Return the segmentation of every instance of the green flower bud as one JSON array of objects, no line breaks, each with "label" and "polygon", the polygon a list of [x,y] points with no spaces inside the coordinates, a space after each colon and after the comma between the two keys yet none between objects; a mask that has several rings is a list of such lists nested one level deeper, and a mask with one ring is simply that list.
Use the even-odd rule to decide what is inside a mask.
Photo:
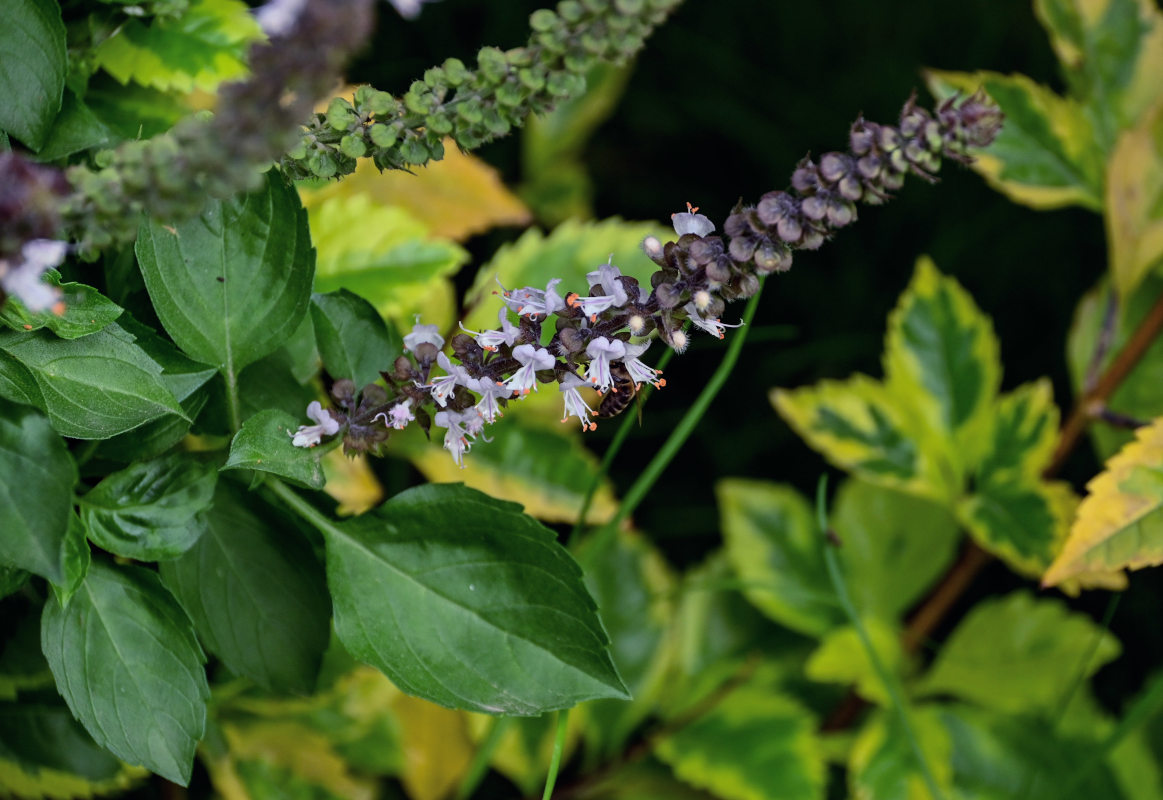
[{"label": "green flower bud", "polygon": [[369,93],[365,105],[367,110],[378,115],[385,115],[398,113],[399,109],[399,104],[389,93],[376,90]]},{"label": "green flower bud", "polygon": [[429,116],[427,119],[427,126],[429,130],[442,136],[451,133],[453,129],[453,124],[448,115],[440,113]]},{"label": "green flower bud", "polygon": [[460,85],[470,78],[471,75],[461,60],[456,58],[447,58],[443,65],[446,80],[449,86],[456,87]]},{"label": "green flower bud", "polygon": [[496,136],[503,136],[507,134],[511,127],[510,123],[501,117],[496,109],[489,109],[485,112],[484,119],[484,123],[489,132]]},{"label": "green flower bud", "polygon": [[369,135],[373,143],[380,148],[388,148],[393,146],[396,142],[398,138],[398,132],[396,127],[377,123],[371,126],[368,130]]},{"label": "green flower bud", "polygon": [[547,9],[539,9],[531,14],[529,22],[532,29],[538,32],[546,32],[554,29],[558,24],[557,16],[551,11]]},{"label": "green flower bud", "polygon": [[521,104],[525,97],[525,92],[518,83],[510,83],[506,82],[498,87],[496,91],[496,97],[499,103],[503,105],[515,108]]},{"label": "green flower bud", "polygon": [[485,79],[491,83],[498,83],[505,78],[508,72],[508,64],[504,54],[498,49],[494,47],[483,47],[478,54],[478,64]]},{"label": "green flower bud", "polygon": [[308,167],[315,176],[321,178],[329,178],[335,175],[337,170],[337,164],[330,154],[326,152],[315,151],[310,154],[308,161]]},{"label": "green flower bud", "polygon": [[327,122],[332,128],[338,131],[343,131],[348,130],[350,126],[356,122],[357,118],[351,105],[346,99],[339,97],[335,97],[329,104],[326,116]]},{"label": "green flower bud", "polygon": [[532,68],[526,68],[519,70],[518,76],[522,84],[529,89],[533,91],[538,91],[544,88],[546,80],[545,71],[543,67],[536,67]]},{"label": "green flower bud", "polygon": [[585,10],[577,0],[563,0],[557,7],[558,13],[564,20],[570,23],[578,23],[585,15]]},{"label": "green flower bud", "polygon": [[344,154],[354,159],[357,159],[365,155],[367,148],[362,138],[358,136],[349,134],[343,137],[340,143],[340,148]]},{"label": "green flower bud", "polygon": [[645,4],[644,0],[615,0],[614,4],[615,8],[619,14],[630,16],[631,15],[635,16],[639,14],[644,10]]},{"label": "green flower bud", "polygon": [[403,159],[407,163],[417,165],[425,163],[429,157],[429,149],[419,138],[409,138],[400,145],[400,153]]},{"label": "green flower bud", "polygon": [[467,100],[459,103],[455,106],[456,112],[459,118],[470,124],[476,124],[482,121],[483,117],[483,113],[479,103]]},{"label": "green flower bud", "polygon": [[446,77],[442,69],[438,67],[434,67],[426,70],[424,74],[423,82],[434,89],[442,87],[446,85]]}]

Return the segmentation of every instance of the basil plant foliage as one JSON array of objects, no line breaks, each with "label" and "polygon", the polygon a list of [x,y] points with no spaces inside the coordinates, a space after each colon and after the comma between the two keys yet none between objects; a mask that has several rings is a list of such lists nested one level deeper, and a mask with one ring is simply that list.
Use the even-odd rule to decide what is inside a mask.
[{"label": "basil plant foliage", "polygon": [[[1099,705],[1089,679],[1122,650],[1105,625],[1035,586],[1120,591],[1129,571],[1162,562],[1163,395],[1153,381],[1161,243],[1163,15],[1147,0],[1034,0],[1068,81],[1064,96],[1017,74],[928,72],[932,101],[910,96],[892,123],[857,117],[838,146],[791,164],[786,185],[717,211],[671,201],[652,222],[596,221],[582,152],[680,0],[566,0],[530,15],[523,45],[438,62],[397,95],[365,84],[336,90],[377,25],[413,25],[424,0],[275,0],[253,7],[239,0],[0,0],[0,442],[0,795],[18,797],[168,796],[416,798],[534,796],[547,783],[565,797],[872,798],[1163,797],[1163,782],[1144,728],[1158,688],[1121,720]],[[882,374],[770,389],[771,418],[846,476],[831,497],[752,477],[715,476],[716,545],[696,559],[673,557],[629,520],[704,415],[741,355],[765,286],[788,280],[864,212],[937,177],[943,166],[976,171],[1011,200],[1040,210],[1075,204],[1106,218],[1111,273],[1080,305],[1068,346],[1081,410],[1064,421],[1046,379],[1003,389],[1002,348],[989,315],[961,283],[923,256],[886,321]],[[654,391],[683,392],[693,397],[633,486],[617,486],[606,471]],[[1056,473],[1093,416],[1138,424],[1138,431],[1093,431],[1103,465],[1082,496]],[[995,559],[1028,587],[984,598],[933,633],[978,569]],[[520,136],[524,182],[516,191],[470,151],[501,137]],[[471,236],[507,227],[510,238],[469,274]],[[714,374],[691,377],[686,351],[718,352]]]}]

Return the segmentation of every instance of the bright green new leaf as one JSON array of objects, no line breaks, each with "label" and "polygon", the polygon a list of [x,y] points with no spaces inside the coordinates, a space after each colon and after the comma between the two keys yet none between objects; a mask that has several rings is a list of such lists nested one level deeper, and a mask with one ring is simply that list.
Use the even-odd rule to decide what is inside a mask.
[{"label": "bright green new leaf", "polygon": [[422,313],[424,323],[444,325],[454,320],[436,320],[425,306],[437,284],[451,286],[445,279],[456,273],[469,258],[467,251],[450,241],[431,237],[426,226],[402,208],[377,205],[366,194],[348,197],[336,196],[312,206],[309,217],[311,238],[318,252],[315,286],[320,293],[346,288],[371,303],[379,313],[393,321],[398,329],[411,330],[414,314]]},{"label": "bright green new leaf", "polygon": [[1038,481],[1054,450],[1058,438],[1059,412],[1053,401],[1051,384],[1047,378],[1026,384],[1000,397],[993,410],[992,434],[983,458],[976,468],[977,484],[999,487],[1021,483],[1030,484]]},{"label": "bright green new leaf", "polygon": [[326,481],[318,453],[309,448],[295,447],[292,443],[292,436],[302,423],[297,419],[278,409],[266,409],[247,419],[232,441],[228,461],[221,469],[250,469],[271,473],[307,488],[321,489]]},{"label": "bright green new leaf", "polygon": [[[1121,134],[1109,159],[1106,186],[1106,223],[1110,255],[1110,267],[1115,285],[1121,297],[1126,298],[1149,272],[1158,268],[1163,261],[1163,99],[1133,127]],[[1163,33],[1163,22],[1158,26]]]},{"label": "bright green new leaf", "polygon": [[585,706],[583,734],[589,748],[611,757],[622,749],[628,737],[653,709],[662,689],[671,654],[667,634],[673,615],[675,580],[661,554],[640,537],[620,531],[617,536],[608,538],[600,551],[584,542],[578,558],[584,570],[586,586],[595,600],[611,640],[611,654],[622,678],[633,697],[633,701],[609,700],[592,701]]},{"label": "bright green new leaf", "polygon": [[88,149],[112,144],[116,139],[116,135],[70,90],[65,90],[62,106],[37,155],[38,161],[54,161]]},{"label": "bright green new leaf", "polygon": [[182,786],[189,782],[196,742],[203,736],[209,691],[203,666],[204,658],[186,614],[152,571],[130,566],[112,567],[99,562],[92,564],[85,581],[65,610],[55,598],[46,603],[41,626],[42,647],[60,691],[72,712],[98,744],[129,763],[143,766]]},{"label": "bright green new leaf", "polygon": [[229,201],[211,200],[199,217],[169,225],[166,221],[150,221],[142,225],[135,248],[151,301],[166,331],[187,355],[235,376],[245,366],[276,350],[297,329],[309,305],[315,259],[305,214],[294,191],[274,169],[267,173],[264,189]]},{"label": "bright green new leaf", "polygon": [[894,621],[915,603],[952,562],[960,539],[957,523],[946,509],[934,502],[851,478],[841,486],[834,501],[830,524],[843,545],[837,551],[855,607],[863,616],[874,616],[886,621]]},{"label": "bright green new leaf", "polygon": [[[553,423],[553,429],[530,423],[522,413],[512,415],[494,429],[491,442],[479,442],[465,462],[464,470],[458,467],[439,441],[428,442],[416,431],[393,435],[389,442],[390,452],[404,454],[430,482],[459,482],[499,499],[521,502],[527,514],[549,522],[575,522],[581,508],[585,490],[598,468],[598,459],[585,447],[578,432]],[[587,513],[587,522],[598,525],[611,518],[618,505],[609,478],[603,478]]]},{"label": "bright green new leaf", "polygon": [[71,340],[63,340],[46,331],[0,333],[0,347],[27,368],[35,380],[40,394],[39,403],[59,434],[80,439],[106,439],[170,414],[186,416],[161,376],[162,368],[135,341],[135,337],[113,322],[97,332]]},{"label": "bright green new leaf", "polygon": [[35,151],[41,148],[60,109],[67,71],[66,34],[59,5],[51,0],[6,0],[3,6],[5,34],[0,40],[0,97],[4,98],[0,106],[0,127]]},{"label": "bright green new leaf", "polygon": [[1032,577],[1040,575],[1053,559],[1066,536],[1077,502],[1070,486],[1063,482],[1027,482],[1029,483],[982,484],[975,493],[964,498],[955,507],[958,518],[978,544],[984,549],[998,556],[1018,573]]},{"label": "bright green new leaf", "polygon": [[655,754],[672,767],[679,778],[726,800],[816,800],[823,795],[825,768],[820,745],[815,735],[816,721],[811,712],[769,686],[745,685],[733,690],[711,710],[680,729],[661,738],[655,748]]},{"label": "bright green new leaf", "polygon": [[189,614],[206,647],[234,672],[247,677],[269,690],[305,693],[312,691],[329,634],[330,610],[322,567],[307,540],[277,517],[273,509],[246,496],[224,479],[215,493],[213,506],[205,515],[206,532],[190,550],[176,560],[161,563],[161,577]]},{"label": "bright green new leaf", "polygon": [[887,385],[904,407],[913,409],[925,425],[927,433],[941,442],[926,438],[923,446],[936,452],[945,451],[947,459],[963,476],[977,460],[993,421],[993,405],[1001,380],[999,346],[990,320],[977,307],[972,298],[954,278],[940,274],[930,258],[920,258],[912,280],[889,318],[884,358]]},{"label": "bright green new leaf", "polygon": [[59,315],[48,309],[38,312],[29,312],[17,297],[8,298],[0,310],[0,322],[17,331],[29,331],[47,328],[62,339],[75,339],[100,330],[121,316],[124,309],[91,287],[80,283],[60,283],[58,275],[58,279],[51,282],[62,290],[61,300],[64,305],[63,313]]},{"label": "bright green new leaf", "polygon": [[250,43],[262,38],[262,32],[246,4],[238,0],[191,0],[187,9],[175,18],[155,18],[148,23],[130,17],[92,51],[97,66],[103,68],[123,84],[133,81],[148,87],[185,93],[198,89],[212,93],[221,82],[241,77],[246,73],[245,56]]},{"label": "bright green new leaf", "polygon": [[1075,100],[1062,97],[1022,75],[1006,76],[990,72],[964,73],[928,71],[926,77],[930,90],[941,99],[958,92],[969,94],[981,88],[1001,107],[1006,123],[986,152],[975,153],[973,166],[993,187],[1016,202],[1037,209],[1049,209],[1077,205],[1096,211],[1103,209],[1104,152],[1097,144],[1095,131],[1086,110]]},{"label": "bright green new leaf", "polygon": [[380,371],[391,371],[395,360],[402,352],[402,342],[398,333],[386,325],[374,307],[366,300],[343,289],[326,294],[316,294],[312,296],[311,314],[317,346],[325,368],[333,379],[353,379],[357,390],[380,379]]},{"label": "bright green new leaf", "polygon": [[[529,286],[543,290],[554,277],[564,279],[557,291],[564,297],[569,290],[584,295],[588,294],[587,273],[594,271],[611,259],[624,275],[636,278],[642,287],[649,289],[649,277],[658,267],[641,251],[641,242],[646,236],[654,235],[666,240],[673,237],[673,231],[667,231],[655,224],[626,222],[613,218],[594,223],[571,220],[559,225],[548,236],[535,229],[528,230],[515,242],[500,248],[489,263],[480,268],[465,299],[465,307],[470,309],[463,324],[474,330],[498,328],[498,313],[504,304],[491,293],[501,290],[498,281],[508,290]],[[547,336],[553,333],[551,325],[543,333]]]},{"label": "bright green new leaf", "polygon": [[66,579],[64,545],[71,512],[72,489],[77,480],[77,469],[62,439],[54,432],[46,419],[37,411],[0,400],[0,475],[6,476],[0,483],[0,558],[6,566],[19,568],[60,583]]},{"label": "bright green new leaf", "polygon": [[[903,731],[899,716],[891,712],[882,712],[864,725],[852,746],[848,765],[849,784],[853,800],[880,800],[885,797],[900,800],[931,800],[932,795],[907,736]],[[930,708],[909,709],[909,725],[925,759],[927,768],[943,792],[950,794],[953,782],[952,749],[950,738],[937,711]]]},{"label": "bright green new leaf", "polygon": [[1103,150],[1108,149],[1120,130],[1132,126],[1141,113],[1158,98],[1158,77],[1163,67],[1163,17],[1153,0],[1036,0],[1034,7],[1039,20],[1045,28],[1071,87],[1072,94],[1092,109],[1101,129]]},{"label": "bright green new leaf", "polygon": [[1105,664],[1117,658],[1122,648],[1116,638],[1083,615],[1068,611],[1062,601],[1036,598],[1026,591],[1016,591],[1004,597],[981,600],[953,632],[918,687],[925,695],[951,695],[1004,713],[1051,712],[1064,702],[1080,671],[1088,677]]},{"label": "bright green new leaf", "polygon": [[[805,666],[805,675],[811,680],[853,685],[862,697],[887,708],[891,703],[890,692],[875,668],[856,630],[851,625],[829,631],[824,637],[819,647],[814,651]],[[887,623],[873,617],[864,620],[864,625],[881,664],[892,673],[899,675],[903,667],[904,659],[899,632]]]},{"label": "bright green new leaf", "polygon": [[822,554],[823,535],[817,528],[814,513],[806,500],[792,488],[771,483],[741,479],[723,479],[716,486],[726,554],[743,586],[743,593],[758,609],[780,624],[809,635],[821,635],[840,623],[844,616],[828,580]]},{"label": "bright green new leaf", "polygon": [[374,512],[346,522],[325,525],[328,582],[335,608],[335,629],[350,653],[385,672],[400,689],[445,706],[494,714],[536,715],[596,698],[628,698],[608,651],[609,641],[581,578],[581,570],[548,529],[520,512],[519,507],[456,485],[426,485],[398,494]]},{"label": "bright green new leaf", "polygon": [[1073,576],[1090,572],[1141,568],[1163,563],[1163,450],[1163,416],[1136,431],[1136,439],[1107,461],[1104,470],[1087,484],[1088,494],[1082,501],[1065,545],[1043,577],[1043,586],[1053,586]]},{"label": "bright green new leaf", "polygon": [[794,390],[774,389],[770,395],[773,405],[788,424],[810,445],[836,466],[871,482],[940,500],[953,496],[960,488],[948,465],[939,465],[922,446],[917,421],[902,404],[900,399],[882,383],[865,375],[857,374],[845,381],[822,381],[814,386]]},{"label": "bright green new leaf", "polygon": [[137,462],[106,477],[94,488],[80,498],[81,514],[91,540],[100,547],[122,557],[145,561],[175,558],[190,549],[206,530],[205,512],[211,504],[218,475],[213,464],[198,460],[186,453],[173,453],[151,461]]}]

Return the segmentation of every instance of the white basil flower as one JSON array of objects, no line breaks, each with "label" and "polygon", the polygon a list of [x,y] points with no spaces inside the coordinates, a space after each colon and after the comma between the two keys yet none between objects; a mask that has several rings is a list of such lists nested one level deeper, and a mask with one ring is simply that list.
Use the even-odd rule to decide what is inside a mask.
[{"label": "white basil flower", "polygon": [[292,444],[297,447],[313,447],[319,444],[323,436],[333,435],[339,431],[339,422],[331,416],[329,412],[323,409],[319,401],[312,401],[307,408],[307,416],[319,423],[311,426],[300,426],[296,432],[292,433]]}]

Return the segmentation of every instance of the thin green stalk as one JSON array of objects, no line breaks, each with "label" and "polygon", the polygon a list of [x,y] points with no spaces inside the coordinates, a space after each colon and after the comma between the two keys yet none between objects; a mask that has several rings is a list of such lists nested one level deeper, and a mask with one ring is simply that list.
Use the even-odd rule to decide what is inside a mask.
[{"label": "thin green stalk", "polygon": [[226,390],[229,421],[232,432],[237,433],[241,427],[241,410],[237,377],[231,368],[224,367],[221,371],[226,383]]},{"label": "thin green stalk", "polygon": [[264,481],[264,485],[293,511],[321,532],[328,532],[333,530],[336,523],[321,513],[284,483],[276,478],[267,475]]},{"label": "thin green stalk", "polygon": [[561,763],[567,732],[569,713],[569,709],[558,712],[556,733],[554,743],[554,747],[542,800],[550,800]]},{"label": "thin green stalk", "polygon": [[509,728],[513,718],[505,716],[491,718],[489,729],[483,741],[476,751],[455,796],[457,800],[468,800],[479,785],[488,769],[493,754]]},{"label": "thin green stalk", "polygon": [[831,583],[842,607],[857,635],[875,671],[887,690],[893,708],[898,716],[902,729],[929,791],[934,800],[944,800],[944,795],[924,755],[908,718],[901,691],[893,674],[887,669],[874,648],[867,631],[850,598],[840,567],[835,545],[830,540],[830,530],[827,523],[826,505],[827,475],[823,474],[818,484],[816,502],[817,522],[821,533],[824,537],[824,558]]},{"label": "thin green stalk", "polygon": [[666,441],[624,496],[614,515],[595,535],[591,544],[597,551],[616,533],[619,526],[636,508],[649,492],[692,433],[727,380],[738,358],[746,339],[748,330],[757,310],[765,279],[761,277],[759,289],[749,300],[743,314],[742,327],[734,334],[721,362],[694,402],[671,433]]}]

